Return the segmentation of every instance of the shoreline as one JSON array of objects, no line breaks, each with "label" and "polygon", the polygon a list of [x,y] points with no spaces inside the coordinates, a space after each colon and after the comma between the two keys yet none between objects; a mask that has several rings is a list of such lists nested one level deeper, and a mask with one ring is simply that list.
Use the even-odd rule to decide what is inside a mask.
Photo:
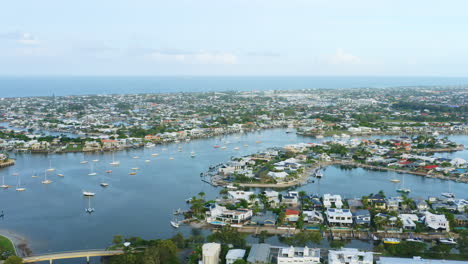
[{"label": "shoreline", "polygon": [[9,240],[13,246],[13,247],[15,251],[15,255],[19,257],[24,257],[30,254],[30,250],[28,247],[28,243],[27,239],[19,234],[7,229],[0,229],[0,236],[2,236]]}]

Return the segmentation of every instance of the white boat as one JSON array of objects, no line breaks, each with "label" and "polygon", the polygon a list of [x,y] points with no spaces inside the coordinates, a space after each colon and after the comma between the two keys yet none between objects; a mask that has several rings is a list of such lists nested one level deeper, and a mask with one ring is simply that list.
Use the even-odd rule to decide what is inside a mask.
[{"label": "white boat", "polygon": [[87,164],[89,162],[85,160],[82,161],[80,161],[80,164]]},{"label": "white boat", "polygon": [[448,198],[455,198],[455,195],[453,193],[449,192],[448,192],[441,193],[442,196]]},{"label": "white boat", "polygon": [[139,156],[135,156],[132,158],[136,159],[139,159]]},{"label": "white boat", "polygon": [[85,212],[90,214],[94,212],[94,208],[92,208],[90,204],[91,198],[92,197],[89,197],[88,202],[88,208],[85,209]]},{"label": "white boat", "polygon": [[64,177],[64,174],[57,174],[57,176],[62,177]]},{"label": "white boat", "polygon": [[108,187],[110,185],[108,183],[102,182],[104,183],[100,183],[100,186],[104,187]]},{"label": "white boat", "polygon": [[0,188],[6,189],[10,187],[9,186],[5,184],[4,177],[4,175],[2,175],[2,186],[1,184]]},{"label": "white boat", "polygon": [[121,163],[119,161],[115,161],[114,157],[114,153],[112,153],[112,163],[111,161],[110,165],[115,166],[119,165]]},{"label": "white boat", "polygon": [[402,187],[396,190],[397,192],[404,193],[409,193],[412,191],[408,188],[405,188],[405,176],[403,173],[402,183]]},{"label": "white boat", "polygon": [[21,192],[25,191],[26,189],[27,188],[21,187],[21,178],[19,175],[18,179],[18,183],[17,186],[16,191]]},{"label": "white boat", "polygon": [[139,170],[139,168],[138,167],[134,167],[134,168],[131,169],[133,170]]},{"label": "white boat", "polygon": [[398,183],[401,181],[398,179],[391,179],[390,181],[394,183]]},{"label": "white boat", "polygon": [[96,160],[91,160],[94,162],[99,162],[99,159],[94,159]]},{"label": "white boat", "polygon": [[413,238],[410,238],[406,239],[406,241],[411,242],[425,243],[423,242],[425,241],[421,238],[417,237]]},{"label": "white boat", "polygon": [[38,178],[38,175],[35,173],[30,177],[34,178]]},{"label": "white boat", "polygon": [[16,173],[13,173],[12,176],[18,176],[20,174]]},{"label": "white boat", "polygon": [[84,196],[93,196],[96,194],[94,192],[84,191],[82,192]]},{"label": "white boat", "polygon": [[178,222],[170,221],[171,226],[175,228],[179,228],[179,223]]},{"label": "white boat", "polygon": [[246,147],[250,146],[247,144],[242,145],[245,147]]},{"label": "white boat", "polygon": [[193,151],[192,150],[191,155],[192,158],[196,156],[195,152]]},{"label": "white boat", "polygon": [[150,148],[155,147],[155,144],[153,143],[147,143],[145,146],[146,148]]},{"label": "white boat", "polygon": [[316,135],[315,137],[318,139],[322,139],[325,137],[322,135]]},{"label": "white boat", "polygon": [[174,157],[170,157],[169,160],[174,160]]},{"label": "white boat", "polygon": [[154,154],[150,154],[155,157],[160,155],[157,153],[152,153]]},{"label": "white boat", "polygon": [[44,184],[48,184],[52,183],[52,181],[48,179],[47,178],[47,169],[44,174],[44,180],[40,183]]},{"label": "white boat", "polygon": [[55,171],[55,167],[54,169],[51,165],[51,159],[50,161],[50,165],[48,169],[46,170],[50,172]]},{"label": "white boat", "polygon": [[92,163],[91,165],[91,170],[89,174],[87,175],[90,176],[94,176],[98,174],[95,172],[94,171],[94,167]]},{"label": "white boat", "polygon": [[146,164],[147,163],[151,162],[151,160],[145,160]]},{"label": "white boat", "polygon": [[234,150],[239,150],[240,148],[239,147],[235,147]]},{"label": "white boat", "polygon": [[346,134],[341,134],[341,138],[345,139],[349,139],[350,137],[350,135]]},{"label": "white boat", "polygon": [[221,149],[223,149],[223,150],[228,148],[226,146],[222,146]]},{"label": "white boat", "polygon": [[443,238],[439,239],[439,242],[442,244],[451,245],[455,245],[458,243],[452,238],[448,238],[442,239]]},{"label": "white boat", "polygon": [[167,148],[162,148],[162,151],[167,151]]}]

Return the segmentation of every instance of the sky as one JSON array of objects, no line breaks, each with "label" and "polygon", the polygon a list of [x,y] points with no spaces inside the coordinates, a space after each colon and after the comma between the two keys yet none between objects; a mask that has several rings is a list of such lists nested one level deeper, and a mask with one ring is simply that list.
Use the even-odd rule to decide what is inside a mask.
[{"label": "sky", "polygon": [[225,75],[292,75],[323,76],[334,75],[357,76],[468,76],[468,0],[439,1],[435,0],[248,0],[87,0],[74,1],[54,0],[16,0],[2,2],[0,9],[0,75]]}]

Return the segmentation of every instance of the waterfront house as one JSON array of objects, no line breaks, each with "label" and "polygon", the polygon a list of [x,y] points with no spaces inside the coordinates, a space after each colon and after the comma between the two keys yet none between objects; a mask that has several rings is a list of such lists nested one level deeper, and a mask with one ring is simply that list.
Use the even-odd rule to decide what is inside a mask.
[{"label": "waterfront house", "polygon": [[466,214],[455,214],[454,217],[454,219],[456,223],[457,227],[468,227],[468,215]]},{"label": "waterfront house", "polygon": [[323,216],[321,212],[316,210],[311,210],[313,211],[303,211],[302,213],[304,218],[304,222],[308,224],[317,225],[315,224],[320,224],[324,222],[324,220]]},{"label": "waterfront house", "polygon": [[241,259],[243,259],[245,255],[246,251],[247,250],[241,249],[230,249],[226,255],[226,264],[233,264],[236,260]]},{"label": "waterfront house", "polygon": [[429,205],[427,203],[424,199],[420,199],[416,198],[415,200],[414,198],[414,204],[416,208],[419,212],[423,212],[428,210],[429,209]]},{"label": "waterfront house", "polygon": [[352,215],[351,211],[348,209],[328,208],[327,209],[325,213],[327,218],[327,220],[328,224],[332,226],[351,226],[353,222]]},{"label": "waterfront house", "polygon": [[402,228],[406,230],[412,230],[416,229],[416,223],[419,219],[417,215],[413,214],[399,214],[398,217],[401,220],[402,224]]},{"label": "waterfront house", "polygon": [[254,194],[254,192],[244,191],[228,191],[228,197],[233,200],[236,201],[243,200],[241,199],[249,201],[250,196]]},{"label": "waterfront house", "polygon": [[324,194],[323,197],[323,203],[324,207],[329,208],[335,207],[338,208],[342,208],[343,204],[342,199],[340,195]]},{"label": "waterfront house", "polygon": [[402,204],[403,200],[399,197],[390,197],[385,200],[386,204],[387,210],[392,211],[399,211],[401,208],[402,210]]},{"label": "waterfront house", "polygon": [[380,257],[380,259],[375,263],[380,264],[465,264],[468,262],[461,260],[460,261],[456,260],[434,259],[428,259],[422,258],[418,256],[413,256],[412,258],[408,258],[386,257]]},{"label": "waterfront house", "polygon": [[426,211],[424,217],[424,222],[426,226],[434,230],[439,231],[446,231],[448,232],[450,230],[449,223],[445,216],[445,215],[440,214],[442,215],[433,214],[428,211]]},{"label": "waterfront house", "polygon": [[385,200],[385,197],[379,194],[375,194],[370,196],[367,198],[368,201],[374,208],[379,209],[385,210],[387,206],[387,204]]},{"label": "waterfront house", "polygon": [[292,247],[286,248],[280,248],[277,257],[277,263],[280,264],[316,264],[320,263],[320,249],[317,248],[315,249],[308,248],[307,246],[303,248],[290,246]]},{"label": "waterfront house", "polygon": [[328,264],[373,264],[373,252],[369,252],[359,251],[358,249],[352,248],[343,248],[339,250],[329,250],[328,253]]},{"label": "waterfront house", "polygon": [[299,201],[297,196],[290,195],[288,194],[289,195],[284,195],[282,198],[281,204],[288,205],[286,206],[293,207],[297,207],[299,205]]},{"label": "waterfront house", "polygon": [[285,220],[288,222],[297,222],[298,218],[299,220],[300,211],[291,209],[286,209],[285,212]]},{"label": "waterfront house", "polygon": [[218,264],[219,262],[219,258],[221,251],[221,244],[217,243],[204,243],[202,247],[202,256],[203,264]]},{"label": "waterfront house", "polygon": [[266,264],[270,263],[270,252],[271,246],[268,244],[253,244],[251,248],[247,259],[247,263],[252,264]]},{"label": "waterfront house", "polygon": [[250,224],[254,225],[265,226],[275,226],[277,221],[277,215],[270,211],[263,211],[265,212],[258,213],[251,218],[250,223]]},{"label": "waterfront house", "polygon": [[280,204],[279,197],[279,193],[275,191],[264,191],[263,194],[267,199],[270,206],[274,208],[278,206]]},{"label": "waterfront house", "polygon": [[468,201],[464,199],[456,199],[454,200],[453,201],[454,205],[456,206],[456,210],[459,212],[465,212],[466,209],[468,209]]},{"label": "waterfront house", "polygon": [[363,210],[359,210],[352,213],[353,217],[354,225],[358,227],[369,227],[371,222],[371,216],[369,210],[365,210],[365,209]]}]

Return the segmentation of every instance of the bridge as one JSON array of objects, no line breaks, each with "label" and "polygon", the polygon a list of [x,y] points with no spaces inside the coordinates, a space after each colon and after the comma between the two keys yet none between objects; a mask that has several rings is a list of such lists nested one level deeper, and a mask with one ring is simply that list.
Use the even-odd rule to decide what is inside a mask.
[{"label": "bridge", "polygon": [[47,254],[28,257],[23,258],[23,263],[32,263],[45,261],[49,261],[50,264],[52,264],[54,260],[65,259],[82,258],[86,258],[88,264],[91,257],[95,257],[112,256],[124,254],[124,250],[112,250],[96,249],[94,250],[75,251],[65,252],[60,252]]}]

